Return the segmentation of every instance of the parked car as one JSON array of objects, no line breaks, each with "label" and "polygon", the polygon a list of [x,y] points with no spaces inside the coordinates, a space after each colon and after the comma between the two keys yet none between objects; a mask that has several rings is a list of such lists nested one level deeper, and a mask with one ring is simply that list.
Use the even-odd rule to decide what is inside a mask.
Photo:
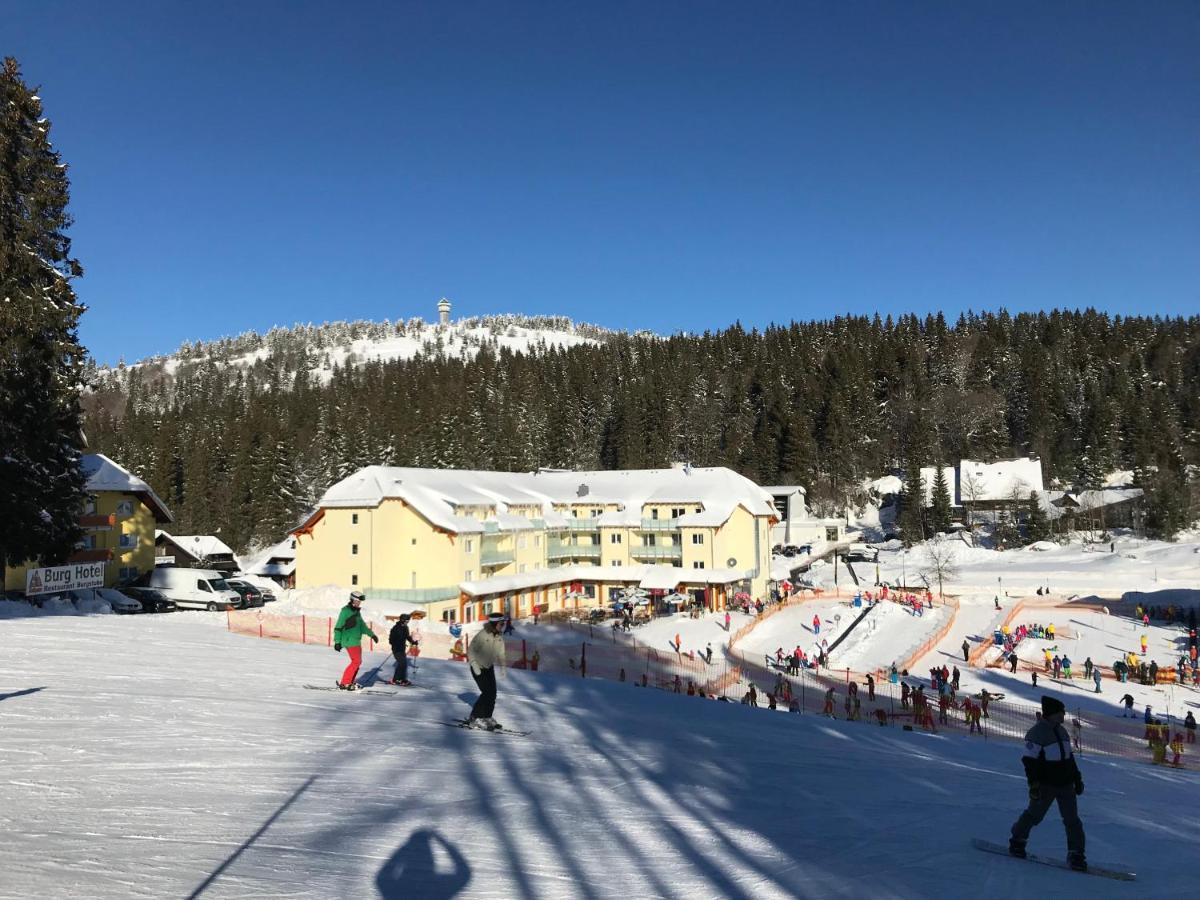
[{"label": "parked car", "polygon": [[159,590],[179,607],[191,607],[216,611],[239,607],[242,602],[241,596],[228,586],[222,574],[216,570],[167,567],[159,567],[150,574],[149,586]]},{"label": "parked car", "polygon": [[78,588],[62,592],[64,597],[71,599],[79,611],[95,611],[96,601],[107,603],[114,613],[127,614],[139,613],[143,610],[140,603],[116,590],[109,588]]},{"label": "parked car", "polygon": [[269,589],[262,588],[261,591],[264,603],[276,602],[278,597]]},{"label": "parked car", "polygon": [[165,612],[177,610],[176,604],[167,597],[162,591],[152,588],[134,586],[123,589],[123,593],[140,603],[144,612]]},{"label": "parked car", "polygon": [[242,600],[241,607],[245,608],[260,607],[264,605],[265,599],[262,591],[257,587],[243,580],[233,579],[227,579],[226,582],[229,587],[238,593]]}]

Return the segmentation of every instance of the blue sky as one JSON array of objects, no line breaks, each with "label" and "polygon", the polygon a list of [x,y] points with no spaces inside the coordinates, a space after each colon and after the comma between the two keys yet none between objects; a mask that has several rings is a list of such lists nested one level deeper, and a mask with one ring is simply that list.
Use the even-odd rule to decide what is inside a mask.
[{"label": "blue sky", "polygon": [[560,314],[617,328],[692,331],[848,314],[1095,306],[1116,313],[1192,314],[1200,311],[1200,9],[1196,2],[826,3],[453,3],[72,3],[22,0],[5,4],[0,52],[17,56],[28,81],[40,86],[56,145],[72,168],[75,249],[88,274],[76,286],[89,306],[80,334],[101,363],[172,351],[182,342],[303,321],[432,317],[438,297],[450,296],[456,316],[506,312]]}]

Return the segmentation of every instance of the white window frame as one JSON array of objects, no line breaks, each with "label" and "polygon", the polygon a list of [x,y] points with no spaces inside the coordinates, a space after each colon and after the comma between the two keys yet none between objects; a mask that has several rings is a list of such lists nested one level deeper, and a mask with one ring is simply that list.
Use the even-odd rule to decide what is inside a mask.
[{"label": "white window frame", "polygon": [[358,547],[359,545],[355,543],[351,545],[351,555],[358,556]]},{"label": "white window frame", "polygon": [[130,500],[121,500],[116,507],[116,514],[118,518],[126,518],[131,517],[134,513],[134,501]]},{"label": "white window frame", "polygon": [[472,539],[465,539],[465,553],[469,554],[473,553],[473,547],[474,543]]},{"label": "white window frame", "polygon": [[615,544],[623,544],[623,535],[620,533],[615,533],[610,535],[610,543]]},{"label": "white window frame", "polygon": [[122,533],[119,538],[119,548],[123,550],[132,550],[137,548],[138,544],[138,536],[134,533]]},{"label": "white window frame", "polygon": [[705,543],[704,538],[704,533],[702,532],[692,533],[692,545],[702,545]]},{"label": "white window frame", "polygon": [[704,569],[705,565],[704,561],[693,561],[693,569]]},{"label": "white window frame", "polygon": [[358,513],[352,513],[352,517],[351,524],[354,525],[359,525],[359,518]]}]

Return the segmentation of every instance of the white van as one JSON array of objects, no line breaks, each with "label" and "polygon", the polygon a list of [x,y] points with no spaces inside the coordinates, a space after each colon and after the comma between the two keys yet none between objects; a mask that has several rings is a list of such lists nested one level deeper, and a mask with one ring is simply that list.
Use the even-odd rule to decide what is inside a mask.
[{"label": "white van", "polygon": [[201,608],[214,611],[240,607],[242,601],[241,596],[227,585],[222,574],[214,570],[166,567],[155,569],[150,576],[149,586],[160,591],[180,608],[188,607]]}]

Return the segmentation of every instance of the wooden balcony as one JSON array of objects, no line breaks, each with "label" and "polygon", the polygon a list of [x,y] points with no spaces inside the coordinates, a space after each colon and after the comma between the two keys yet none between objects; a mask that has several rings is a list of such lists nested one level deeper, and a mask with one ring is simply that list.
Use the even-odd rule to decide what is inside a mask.
[{"label": "wooden balcony", "polygon": [[79,550],[72,554],[68,558],[68,562],[72,563],[87,562],[107,562],[113,560],[113,551],[110,549],[99,548],[97,549],[91,549]]},{"label": "wooden balcony", "polygon": [[92,528],[113,527],[116,523],[116,514],[110,514],[108,515],[84,515],[79,517],[78,522],[79,526],[86,528]]}]

